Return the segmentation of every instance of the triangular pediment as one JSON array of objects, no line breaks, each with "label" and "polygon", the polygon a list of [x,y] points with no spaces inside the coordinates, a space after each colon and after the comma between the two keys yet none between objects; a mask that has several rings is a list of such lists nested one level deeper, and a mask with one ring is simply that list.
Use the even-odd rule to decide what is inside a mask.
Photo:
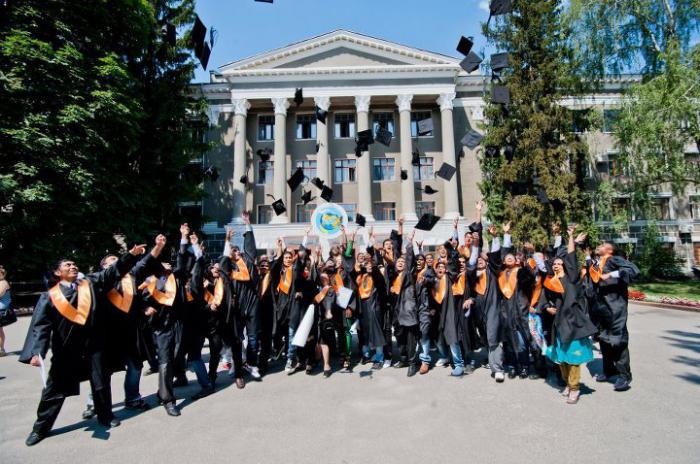
[{"label": "triangular pediment", "polygon": [[432,65],[455,66],[459,65],[459,59],[387,41],[345,30],[339,30],[299,42],[277,49],[224,65],[220,69],[221,73],[252,70],[256,71],[265,70],[336,68],[357,68],[383,66],[407,67]]}]

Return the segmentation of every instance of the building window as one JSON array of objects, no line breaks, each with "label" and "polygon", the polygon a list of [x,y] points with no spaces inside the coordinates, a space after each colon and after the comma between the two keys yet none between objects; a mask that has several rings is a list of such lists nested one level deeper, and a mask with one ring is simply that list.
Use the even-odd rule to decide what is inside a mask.
[{"label": "building window", "polygon": [[395,158],[373,158],[373,181],[393,181],[395,178]]},{"label": "building window", "polygon": [[434,179],[433,157],[420,157],[418,166],[413,165],[413,174],[414,180],[429,180]]},{"label": "building window", "polygon": [[[427,119],[431,119],[432,115],[431,111],[416,111],[411,113],[411,137],[418,137],[418,122]],[[433,132],[431,131],[427,133],[420,136],[422,137],[433,137]]]},{"label": "building window", "polygon": [[656,198],[652,199],[652,209],[654,217],[649,219],[664,220],[671,220],[671,209],[670,198],[663,197],[665,198]]},{"label": "building window", "polygon": [[355,113],[343,113],[339,114],[335,113],[334,118],[335,138],[350,138],[355,137]]},{"label": "building window", "polygon": [[311,217],[317,205],[309,203],[305,205],[303,204],[296,204],[296,222],[305,223],[311,221]]},{"label": "building window", "polygon": [[356,215],[356,204],[344,203],[340,203],[339,206],[343,208],[346,212],[348,217],[348,221],[351,223],[355,221]]},{"label": "building window", "polygon": [[372,128],[373,134],[376,134],[378,128],[380,127],[391,132],[392,134],[396,134],[394,126],[394,112],[378,112],[373,114],[373,126]]},{"label": "building window", "polygon": [[620,110],[616,109],[604,109],[603,112],[603,133],[614,133],[614,126],[619,118]]},{"label": "building window", "polygon": [[700,195],[694,195],[689,197],[690,218],[696,221],[700,221]]},{"label": "building window", "polygon": [[634,216],[632,208],[631,209],[630,199],[622,197],[620,198],[613,198],[612,203],[611,212],[614,216],[609,218],[604,218],[604,220],[613,220],[615,216],[621,217],[628,221],[634,221]]},{"label": "building window", "polygon": [[274,140],[274,127],[275,119],[273,115],[262,115],[258,117],[258,141],[269,141]]},{"label": "building window", "polygon": [[334,161],[334,183],[343,183],[356,182],[356,159],[340,159]]},{"label": "building window", "polygon": [[257,210],[257,224],[267,224],[271,222],[274,213],[271,205],[258,205]]},{"label": "building window", "polygon": [[415,203],[416,215],[420,218],[424,214],[435,214],[435,202],[431,201],[416,201]]},{"label": "building window", "polygon": [[625,176],[629,175],[628,170],[626,166],[617,154],[611,153],[607,155],[607,162],[604,163],[604,169],[606,173],[613,177]]},{"label": "building window", "polygon": [[296,168],[302,168],[305,177],[310,180],[317,177],[317,160],[303,160],[296,162]]},{"label": "building window", "polygon": [[298,140],[312,139],[316,139],[316,119],[315,115],[311,114],[300,114],[302,115],[297,115],[296,138]]},{"label": "building window", "polygon": [[273,161],[260,161],[258,165],[258,176],[257,185],[271,185],[273,181],[273,172],[274,174],[273,165]]},{"label": "building window", "polygon": [[376,220],[381,221],[392,221],[396,220],[396,209],[395,202],[378,202],[374,204],[374,216]]},{"label": "building window", "polygon": [[572,110],[572,131],[575,133],[583,133],[588,131],[590,124],[590,110]]}]

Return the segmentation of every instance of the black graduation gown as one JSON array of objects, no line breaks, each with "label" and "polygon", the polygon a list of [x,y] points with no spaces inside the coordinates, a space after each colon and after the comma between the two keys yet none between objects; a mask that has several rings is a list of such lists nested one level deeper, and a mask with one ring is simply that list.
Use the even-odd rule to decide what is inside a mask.
[{"label": "black graduation gown", "polygon": [[[23,349],[18,360],[28,365],[35,354],[45,358],[50,347],[52,352],[51,365],[48,373],[57,389],[65,396],[79,395],[79,383],[90,378],[91,369],[97,369],[101,372],[106,372],[109,367],[100,362],[100,357],[95,356],[106,349],[105,327],[99,326],[107,319],[97,316],[98,312],[105,309],[98,304],[98,298],[115,285],[120,275],[127,273],[137,260],[130,254],[126,254],[110,267],[104,270],[86,275],[91,295],[91,306],[89,314],[84,325],[77,324],[64,317],[52,303],[48,292],[42,293],[35,307]],[[59,284],[59,288],[70,304],[76,307],[79,291]],[[102,375],[93,375],[94,387],[98,391],[106,386],[99,384],[106,377]]]},{"label": "black graduation gown", "polygon": [[502,320],[499,305],[500,292],[498,284],[498,275],[502,267],[501,251],[497,251],[488,253],[488,263],[486,268],[482,271],[486,273],[486,292],[482,295],[476,291],[476,285],[479,278],[477,269],[474,272],[474,277],[470,282],[473,287],[472,292],[475,302],[472,309],[476,316],[477,322],[483,335],[485,345],[492,349],[499,345],[503,340],[502,331]]},{"label": "black graduation gown", "polygon": [[288,293],[278,290],[278,286],[282,277],[283,268],[282,264],[283,258],[275,259],[270,268],[271,276],[271,282],[275,312],[275,325],[273,331],[276,336],[286,336],[288,333],[277,333],[289,326],[294,328],[298,327],[303,310],[303,304],[302,299],[296,297],[296,293],[303,291],[305,278],[304,277],[304,264],[306,253],[304,249],[300,249],[298,258],[292,263],[292,281]]},{"label": "black graduation gown", "polygon": [[[394,319],[400,326],[407,327],[415,326],[419,324],[418,307],[416,300],[416,290],[414,274],[415,268],[415,256],[412,245],[408,244],[405,256],[404,255],[405,264],[400,290],[398,296],[390,291],[388,293],[389,302]],[[389,273],[390,279],[388,284],[389,288],[398,274],[393,264]]]},{"label": "black graduation gown", "polygon": [[[239,312],[243,321],[245,321],[249,330],[257,336],[259,332],[260,321],[259,320],[259,294],[258,289],[260,278],[255,263],[257,252],[254,235],[252,231],[246,231],[244,234],[244,246],[241,252],[241,257],[247,268],[251,279],[247,281],[237,280],[232,280],[236,304],[239,306]],[[233,269],[238,271],[236,263],[231,263]]]},{"label": "black graduation gown", "polygon": [[192,295],[200,307],[206,320],[206,333],[208,337],[217,334],[225,338],[226,342],[229,342],[228,336],[235,336],[238,332],[238,321],[234,314],[233,306],[231,302],[232,298],[230,278],[226,272],[220,271],[219,279],[222,279],[223,285],[223,297],[221,303],[216,311],[212,311],[209,304],[205,298],[205,292],[207,291],[213,295],[215,292],[216,281],[212,282],[205,282],[205,273],[206,261],[204,257],[200,257],[195,263],[192,271],[191,286]]},{"label": "black graduation gown", "polygon": [[[372,273],[373,287],[368,297],[364,299],[360,296],[358,287],[357,301],[360,317],[360,323],[366,342],[373,347],[385,346],[386,342],[384,334],[385,313],[386,305],[386,283],[383,274],[375,264],[372,269]],[[353,269],[352,275],[357,283],[357,278],[364,274]]]},{"label": "black graduation gown", "polygon": [[628,285],[640,274],[637,266],[621,257],[613,256],[608,258],[601,273],[609,273],[615,271],[619,271],[621,277],[617,278],[610,277],[606,282],[600,279],[598,283],[593,284],[596,292],[595,307],[595,312],[600,324],[600,340],[605,342],[612,346],[627,345],[629,337],[627,329],[628,301]]}]

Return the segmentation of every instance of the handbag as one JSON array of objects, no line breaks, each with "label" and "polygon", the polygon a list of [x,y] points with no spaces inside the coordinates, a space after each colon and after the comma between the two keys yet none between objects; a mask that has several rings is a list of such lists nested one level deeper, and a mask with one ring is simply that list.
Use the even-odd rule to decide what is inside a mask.
[{"label": "handbag", "polygon": [[16,322],[17,318],[16,314],[12,306],[8,306],[8,307],[4,309],[0,309],[0,327],[4,327]]}]

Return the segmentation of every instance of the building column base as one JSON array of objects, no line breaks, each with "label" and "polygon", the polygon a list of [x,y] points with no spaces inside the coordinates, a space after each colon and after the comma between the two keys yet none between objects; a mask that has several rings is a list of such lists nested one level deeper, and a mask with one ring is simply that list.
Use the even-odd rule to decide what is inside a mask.
[{"label": "building column base", "polygon": [[289,218],[285,215],[279,215],[281,216],[276,216],[271,219],[270,224],[288,224],[290,223]]},{"label": "building column base", "polygon": [[444,219],[452,219],[459,218],[461,219],[459,212],[445,212],[443,216]]},{"label": "building column base", "polygon": [[[372,214],[363,214],[366,220],[366,222],[376,222],[376,220]],[[362,214],[361,212],[360,214]]]},{"label": "building column base", "polygon": [[413,213],[404,213],[401,215],[404,219],[406,221],[418,221],[419,218],[417,217],[416,213],[412,212]]}]

